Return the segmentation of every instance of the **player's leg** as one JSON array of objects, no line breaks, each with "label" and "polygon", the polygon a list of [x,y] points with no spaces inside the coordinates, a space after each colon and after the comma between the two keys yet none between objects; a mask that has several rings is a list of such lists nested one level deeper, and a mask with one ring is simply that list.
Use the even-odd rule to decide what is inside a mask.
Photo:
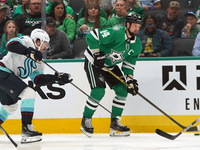
[{"label": "player's leg", "polygon": [[[22,133],[24,128],[24,127],[29,125],[29,130],[32,130],[34,133],[34,131],[31,127],[34,109],[35,93],[35,91],[27,86],[21,79],[14,75],[14,74],[3,71],[0,70],[0,88],[3,93],[6,93],[6,96],[0,96],[2,105],[7,105],[7,109],[3,108],[7,111],[18,101],[18,97],[20,97],[22,101],[21,105],[22,123]],[[37,135],[33,134],[32,134],[29,132],[30,137],[35,136]],[[41,136],[43,134],[39,133],[37,133]],[[3,110],[5,116],[5,112],[2,108],[2,112]]]},{"label": "player's leg", "polygon": [[[110,87],[114,90],[116,95],[113,100],[112,109],[112,113],[116,115],[121,117],[123,111],[125,106],[126,100],[128,94],[126,88],[126,86],[117,79],[113,77],[109,72],[106,77],[106,81]],[[110,136],[116,136],[116,131],[119,131],[123,133],[122,135],[125,136],[129,136],[130,134],[130,129],[126,126],[123,125],[119,122],[121,121],[115,118],[115,117],[111,115],[111,119],[110,130],[111,128]],[[121,72],[117,66],[111,71],[113,72],[120,77],[124,77],[123,76]]]},{"label": "player's leg", "polygon": [[[86,58],[85,63],[85,65],[84,69],[85,69],[88,80],[90,84],[92,90],[91,91],[90,96],[97,101],[100,102],[100,101],[103,97],[105,93],[105,83],[102,74],[101,75],[102,71],[101,70],[96,68],[89,63]],[[98,106],[98,104],[93,101],[89,98],[86,100],[86,104],[84,108],[83,116],[81,124],[81,131],[89,137],[91,137],[91,135],[93,132],[93,127],[91,121],[92,121],[92,117]]]},{"label": "player's leg", "polygon": [[0,108],[0,125],[4,123],[8,117],[8,116],[12,114],[17,110],[18,106],[17,99],[13,99],[7,94],[1,90],[0,91],[0,101],[2,105]]},{"label": "player's leg", "polygon": [[22,125],[22,133],[21,131],[22,138],[21,143],[27,143],[41,141],[42,139],[42,133],[39,132],[34,130],[33,127],[32,122],[34,111],[34,107],[35,99],[36,95],[34,90],[32,88],[28,87],[26,87],[19,96],[22,100],[21,105]]}]

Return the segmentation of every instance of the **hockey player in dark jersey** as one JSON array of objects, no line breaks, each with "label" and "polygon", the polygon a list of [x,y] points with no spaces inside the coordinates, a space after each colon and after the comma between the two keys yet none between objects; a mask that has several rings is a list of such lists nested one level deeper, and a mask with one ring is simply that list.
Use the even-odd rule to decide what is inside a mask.
[{"label": "hockey player in dark jersey", "polygon": [[14,113],[18,107],[18,98],[21,98],[21,105],[20,110],[21,108],[22,124],[22,133],[21,131],[22,138],[21,143],[35,142],[43,140],[41,139],[42,133],[33,130],[32,120],[34,111],[34,104],[36,95],[34,90],[32,88],[28,87],[26,83],[21,80],[30,77],[33,82],[38,86],[42,86],[54,83],[57,83],[61,85],[71,82],[70,75],[66,73],[62,74],[57,74],[53,75],[45,74],[43,73],[44,67],[44,63],[41,63],[42,57],[42,52],[47,48],[49,41],[49,36],[44,30],[40,29],[36,29],[31,32],[30,37],[26,36],[11,39],[7,44],[8,53],[0,62],[0,101],[2,105],[0,108],[0,126],[8,117],[8,116]]},{"label": "hockey player in dark jersey", "polygon": [[[141,44],[140,40],[136,36],[136,35],[140,28],[142,20],[139,14],[132,14],[127,15],[125,21],[126,27],[119,26],[115,26],[101,31],[98,29],[93,30],[88,34],[86,39],[88,47],[84,54],[85,54],[85,61],[84,68],[86,72],[87,77],[91,87],[91,91],[90,96],[94,99],[99,102],[105,94],[106,82],[112,90],[114,90],[116,95],[113,100],[112,107],[112,113],[115,115],[111,115],[110,136],[116,136],[116,131],[121,131],[123,136],[130,136],[130,129],[126,126],[122,125],[119,120],[114,116],[121,116],[125,105],[128,92],[135,96],[138,92],[138,85],[137,80],[133,78],[136,61],[138,57],[142,50]],[[89,98],[86,103],[83,114],[81,125],[81,131],[89,137],[91,137],[93,130],[92,122],[92,117],[98,106],[98,104],[93,101]],[[105,66],[117,75],[125,80],[129,86],[127,87],[103,68]],[[118,64],[122,64],[120,69],[118,66]]]}]

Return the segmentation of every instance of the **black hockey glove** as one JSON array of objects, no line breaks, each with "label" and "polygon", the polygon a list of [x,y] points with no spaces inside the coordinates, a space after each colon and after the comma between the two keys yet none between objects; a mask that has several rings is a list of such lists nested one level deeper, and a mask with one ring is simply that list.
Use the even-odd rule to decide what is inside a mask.
[{"label": "black hockey glove", "polygon": [[39,51],[31,47],[30,47],[28,48],[27,48],[26,52],[26,56],[30,58],[39,63],[40,63],[43,57],[42,53]]},{"label": "black hockey glove", "polygon": [[128,86],[129,85],[127,88],[127,92],[132,94],[133,96],[138,94],[138,89],[139,91],[137,80],[133,79],[128,81],[127,82]]},{"label": "black hockey glove", "polygon": [[93,54],[94,58],[94,66],[98,68],[103,68],[104,67],[105,59],[105,53],[103,52],[98,52]]},{"label": "black hockey glove", "polygon": [[73,79],[70,79],[71,75],[66,73],[55,73],[56,78],[55,82],[56,80],[56,84],[57,83],[60,85],[64,85],[68,83],[72,82]]}]

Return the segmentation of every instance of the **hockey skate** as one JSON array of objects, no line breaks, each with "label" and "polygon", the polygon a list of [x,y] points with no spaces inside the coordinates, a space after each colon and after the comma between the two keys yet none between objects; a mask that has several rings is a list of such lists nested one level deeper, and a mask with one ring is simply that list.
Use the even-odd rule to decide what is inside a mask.
[{"label": "hockey skate", "polygon": [[[111,122],[110,129],[111,130],[109,135],[112,137],[118,137],[129,136],[130,134],[130,129],[126,126],[122,125],[120,122],[120,120],[113,118],[111,118]],[[118,131],[122,132],[120,133],[115,133]]]},{"label": "hockey skate", "polygon": [[91,137],[93,133],[93,129],[94,129],[91,123],[91,118],[87,118],[83,116],[81,124],[81,132],[83,133],[90,138],[91,138]]},{"label": "hockey skate", "polygon": [[38,132],[34,130],[33,129],[33,125],[28,124],[26,125],[22,125],[22,130],[21,134],[22,138],[21,142],[22,144],[29,143],[38,142],[42,140],[42,133]]}]

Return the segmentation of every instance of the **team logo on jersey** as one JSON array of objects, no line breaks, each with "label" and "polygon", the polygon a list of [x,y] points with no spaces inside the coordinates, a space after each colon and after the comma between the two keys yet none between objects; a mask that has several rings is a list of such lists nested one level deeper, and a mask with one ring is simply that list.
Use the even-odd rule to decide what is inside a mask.
[{"label": "team logo on jersey", "polygon": [[119,31],[121,29],[117,26],[114,26],[113,29],[115,31]]},{"label": "team logo on jersey", "polygon": [[111,59],[113,64],[118,61],[122,61],[123,60],[123,56],[122,56],[124,52],[125,51],[121,52],[117,52],[112,49],[111,48],[111,53],[106,55],[106,57]]},{"label": "team logo on jersey", "polygon": [[32,68],[36,69],[37,66],[36,65],[35,61],[29,58],[27,58],[26,60],[25,58],[24,64],[24,68],[22,67],[18,67],[20,72],[20,77],[25,79],[26,78],[32,73]]}]

